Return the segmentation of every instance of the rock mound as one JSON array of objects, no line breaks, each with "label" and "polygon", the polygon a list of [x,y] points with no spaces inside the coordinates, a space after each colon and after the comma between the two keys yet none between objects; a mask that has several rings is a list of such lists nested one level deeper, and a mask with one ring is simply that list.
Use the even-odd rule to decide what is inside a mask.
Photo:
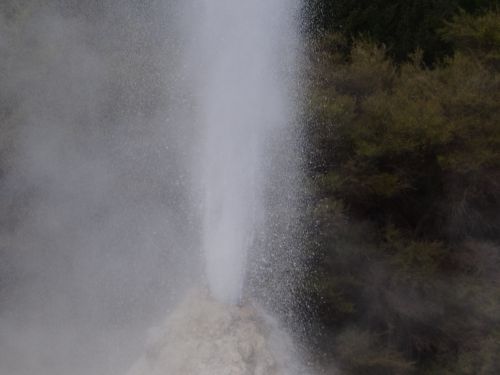
[{"label": "rock mound", "polygon": [[162,326],[154,331],[146,355],[137,362],[127,375],[284,375],[299,374],[293,366],[293,348],[288,337],[279,331],[275,322],[250,304],[242,306],[229,306],[216,301],[205,292],[193,291],[167,319]]}]

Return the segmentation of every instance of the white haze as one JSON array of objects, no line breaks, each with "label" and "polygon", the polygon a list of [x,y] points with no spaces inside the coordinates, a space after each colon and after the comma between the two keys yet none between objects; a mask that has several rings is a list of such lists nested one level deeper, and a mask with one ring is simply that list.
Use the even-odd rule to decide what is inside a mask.
[{"label": "white haze", "polygon": [[[285,214],[293,204],[294,194],[289,186],[273,187],[274,198],[265,199],[267,184],[295,179],[295,164],[286,160],[274,165],[270,160],[290,154],[282,151],[290,136],[285,134],[292,111],[286,77],[293,74],[294,35],[292,25],[295,5],[286,0],[242,2],[238,8],[229,5],[237,2],[152,1],[145,4],[130,0],[83,2],[76,0],[51,0],[35,2],[8,2],[0,19],[0,178],[1,237],[0,248],[0,375],[98,375],[123,374],[142,352],[149,328],[162,320],[192,286],[208,281],[215,295],[232,303],[240,298],[247,272],[255,278],[274,269],[275,256],[267,254],[262,267],[261,257],[271,246],[263,246],[252,255],[259,238],[261,246],[271,234],[281,246],[286,240],[283,215],[271,227],[265,207],[271,202]],[[280,259],[281,265],[290,263],[290,259]],[[283,282],[273,288],[289,288]]]},{"label": "white haze", "polygon": [[264,221],[264,189],[270,173],[268,160],[271,156],[268,147],[278,147],[270,141],[271,137],[292,123],[293,103],[289,85],[293,70],[297,37],[294,26],[296,6],[293,0],[265,0],[243,1],[218,0],[198,2],[198,6],[191,14],[189,21],[194,31],[195,39],[191,46],[188,65],[194,67],[197,102],[197,111],[195,121],[202,132],[199,141],[199,164],[196,175],[203,214],[203,231],[202,244],[205,255],[207,276],[210,289],[217,299],[233,304],[241,298],[248,253],[255,242],[256,233]]}]

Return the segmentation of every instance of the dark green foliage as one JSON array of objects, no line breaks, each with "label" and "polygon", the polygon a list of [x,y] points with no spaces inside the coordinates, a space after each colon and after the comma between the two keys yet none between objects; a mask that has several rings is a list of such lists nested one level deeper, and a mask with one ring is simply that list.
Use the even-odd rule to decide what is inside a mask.
[{"label": "dark green foliage", "polygon": [[416,48],[421,48],[424,52],[424,60],[430,63],[452,52],[450,44],[445,40],[439,37],[438,30],[442,27],[445,20],[450,20],[461,8],[472,13],[498,5],[498,0],[398,0],[394,1],[382,0],[309,0],[308,5],[312,20],[311,25],[314,30],[323,30],[339,32],[350,38],[362,35],[369,36],[378,42],[386,45],[389,49],[390,55],[398,61],[405,60]]},{"label": "dark green foliage", "polygon": [[453,55],[431,69],[424,67],[421,50],[414,53],[408,63],[395,64],[385,49],[367,40],[355,40],[351,46],[341,34],[333,33],[323,35],[312,48],[311,99],[312,120],[309,127],[311,176],[311,220],[316,239],[312,247],[310,294],[316,296],[319,316],[325,330],[337,333],[337,341],[326,340],[323,350],[332,351],[347,374],[496,374],[500,365],[500,273],[500,82],[499,55],[500,12],[493,11],[476,17],[463,12],[440,30],[440,35],[456,49]]},{"label": "dark green foliage", "polygon": [[344,370],[350,373],[373,375],[401,375],[413,373],[413,364],[403,357],[401,353],[382,344],[379,339],[373,334],[367,331],[363,331],[356,329],[347,329],[338,336],[336,341],[337,353],[337,357],[344,365]]}]

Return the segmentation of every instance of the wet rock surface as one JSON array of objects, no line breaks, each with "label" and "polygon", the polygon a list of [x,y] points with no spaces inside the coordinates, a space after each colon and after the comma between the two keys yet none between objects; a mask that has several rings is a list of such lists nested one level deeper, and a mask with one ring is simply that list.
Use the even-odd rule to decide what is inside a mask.
[{"label": "wet rock surface", "polygon": [[166,320],[162,326],[152,332],[149,347],[144,357],[139,360],[127,375],[284,375],[299,374],[293,366],[293,348],[287,336],[280,331],[272,320],[250,304],[239,306],[229,306],[216,301],[203,291],[193,291]]}]

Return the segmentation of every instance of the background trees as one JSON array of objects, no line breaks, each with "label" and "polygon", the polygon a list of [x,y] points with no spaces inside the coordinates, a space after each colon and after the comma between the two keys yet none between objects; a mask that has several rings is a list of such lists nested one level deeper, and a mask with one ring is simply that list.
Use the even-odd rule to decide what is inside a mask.
[{"label": "background trees", "polygon": [[[418,23],[418,28],[425,28],[433,37],[410,55],[417,39],[407,44],[405,36],[416,32],[410,21],[404,33],[396,32],[400,17],[395,17],[387,30],[383,26],[386,19],[368,18],[374,25],[363,24],[375,39],[351,38],[353,30],[360,25],[366,12],[376,11],[382,2],[372,2],[372,6],[348,8],[352,18],[346,18],[348,32],[326,32],[317,37],[311,53],[311,120],[308,127],[310,143],[310,226],[315,234],[310,247],[312,273],[307,294],[314,296],[318,316],[323,325],[322,348],[332,353],[347,374],[494,374],[500,369],[500,273],[500,129],[500,13],[495,10],[477,15],[459,11],[448,21],[444,15],[434,10],[428,14],[445,26],[428,28],[425,21]],[[438,62],[432,39],[450,47],[449,56]],[[383,12],[387,18],[402,4],[396,3]],[[436,62],[430,69],[425,61],[426,54]],[[389,41],[393,48],[384,47],[380,41]],[[348,2],[335,2],[334,8]]]},{"label": "background trees", "polygon": [[399,61],[406,60],[409,54],[420,48],[424,51],[424,60],[428,63],[432,63],[436,60],[452,53],[453,49],[449,42],[440,37],[438,30],[443,26],[443,22],[449,20],[461,9],[470,13],[476,13],[498,4],[498,0],[393,0],[309,0],[308,6],[312,20],[311,27],[315,30],[340,32],[349,38],[355,38],[363,35],[387,46],[390,56]]}]

